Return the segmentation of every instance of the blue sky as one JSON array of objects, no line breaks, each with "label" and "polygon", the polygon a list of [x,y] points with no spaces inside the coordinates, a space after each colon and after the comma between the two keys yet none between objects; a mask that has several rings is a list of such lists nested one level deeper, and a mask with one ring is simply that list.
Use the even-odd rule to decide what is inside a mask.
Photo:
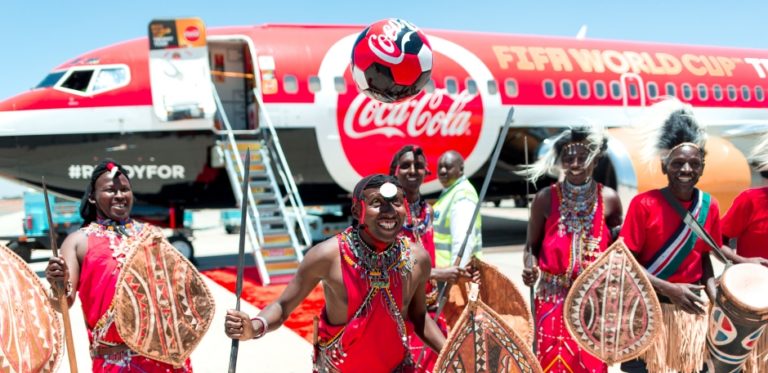
[{"label": "blue sky", "polygon": [[[584,1],[444,0],[334,1],[255,0],[247,1],[220,0],[205,2],[167,0],[110,2],[89,0],[81,1],[29,1],[12,0],[4,2],[0,18],[3,51],[0,55],[0,100],[35,86],[55,66],[84,52],[124,40],[145,35],[148,22],[154,18],[201,17],[208,27],[270,23],[368,24],[377,20],[390,17],[404,18],[424,29],[430,28],[562,36],[574,36],[582,25],[588,25],[587,38],[628,40],[768,49],[768,28],[766,24],[768,0],[731,2],[703,0],[699,1]],[[20,189],[0,180],[0,197],[21,193]]]}]

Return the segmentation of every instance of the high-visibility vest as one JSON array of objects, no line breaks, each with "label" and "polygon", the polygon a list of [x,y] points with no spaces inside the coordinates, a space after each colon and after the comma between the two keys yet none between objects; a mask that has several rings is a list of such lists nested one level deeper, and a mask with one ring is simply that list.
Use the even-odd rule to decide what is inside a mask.
[{"label": "high-visibility vest", "polygon": [[[466,177],[461,177],[451,186],[443,192],[433,207],[434,215],[434,239],[437,268],[445,268],[453,265],[453,261],[451,249],[452,245],[451,228],[451,210],[456,202],[466,199],[477,205],[479,198],[474,188]],[[482,240],[481,235],[481,219],[479,213],[475,220],[473,229],[465,250],[471,250],[473,256],[481,257]],[[460,227],[461,230],[465,232],[468,227]]]}]

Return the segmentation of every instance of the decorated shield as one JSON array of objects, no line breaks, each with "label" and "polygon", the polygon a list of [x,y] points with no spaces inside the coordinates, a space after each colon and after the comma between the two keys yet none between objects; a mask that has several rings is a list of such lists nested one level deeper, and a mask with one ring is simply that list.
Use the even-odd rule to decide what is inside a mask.
[{"label": "decorated shield", "polygon": [[582,348],[609,364],[636,358],[648,348],[661,330],[662,314],[658,299],[644,271],[624,244],[623,239],[620,238],[575,280],[567,296],[564,305],[566,326],[573,337]]},{"label": "decorated shield", "polygon": [[63,335],[58,315],[49,302],[46,290],[38,276],[32,272],[25,262],[5,246],[0,245],[0,372],[54,372],[59,364],[63,350]]},{"label": "decorated shield", "polygon": [[[471,283],[471,289],[468,295],[468,304],[464,309],[457,323],[452,328],[448,339],[435,364],[434,372],[447,373],[459,372],[518,373],[537,373],[542,371],[538,361],[530,349],[530,344],[522,338],[491,308],[478,298],[478,284]],[[488,286],[483,282],[482,287]]]},{"label": "decorated shield", "polygon": [[128,346],[133,350],[149,358],[177,366],[182,365],[200,341],[208,329],[214,316],[215,307],[212,295],[194,266],[169,243],[163,237],[159,231],[149,230],[126,260],[117,284],[117,289],[113,303],[115,311],[115,321],[118,332]]},{"label": "decorated shield", "polygon": [[[480,298],[485,304],[496,312],[504,322],[530,345],[533,339],[533,317],[524,297],[515,284],[494,266],[474,257],[471,263],[480,274],[481,285],[480,290]],[[456,285],[451,287],[448,300],[444,309],[444,314],[449,325],[454,325],[458,320],[468,302],[467,285],[469,279],[462,279]]]}]

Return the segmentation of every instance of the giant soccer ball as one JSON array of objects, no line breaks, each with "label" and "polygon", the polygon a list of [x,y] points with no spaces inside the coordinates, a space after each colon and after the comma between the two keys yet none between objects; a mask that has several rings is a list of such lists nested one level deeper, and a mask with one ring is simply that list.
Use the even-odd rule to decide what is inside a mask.
[{"label": "giant soccer ball", "polygon": [[359,90],[371,98],[387,103],[402,101],[414,96],[420,92],[430,79],[433,61],[432,49],[424,33],[419,30],[416,26],[404,20],[391,18],[375,22],[364,30],[356,40],[353,47],[350,66],[353,79]]}]

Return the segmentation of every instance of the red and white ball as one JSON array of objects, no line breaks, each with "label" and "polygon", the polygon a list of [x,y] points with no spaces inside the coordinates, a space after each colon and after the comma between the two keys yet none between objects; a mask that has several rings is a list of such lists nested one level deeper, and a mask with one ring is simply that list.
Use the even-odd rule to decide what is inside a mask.
[{"label": "red and white ball", "polygon": [[375,22],[364,30],[354,43],[350,68],[354,82],[360,91],[372,98],[387,103],[405,100],[414,96],[420,92],[430,79],[433,62],[432,50],[425,34],[414,25],[404,20],[391,18]]}]

